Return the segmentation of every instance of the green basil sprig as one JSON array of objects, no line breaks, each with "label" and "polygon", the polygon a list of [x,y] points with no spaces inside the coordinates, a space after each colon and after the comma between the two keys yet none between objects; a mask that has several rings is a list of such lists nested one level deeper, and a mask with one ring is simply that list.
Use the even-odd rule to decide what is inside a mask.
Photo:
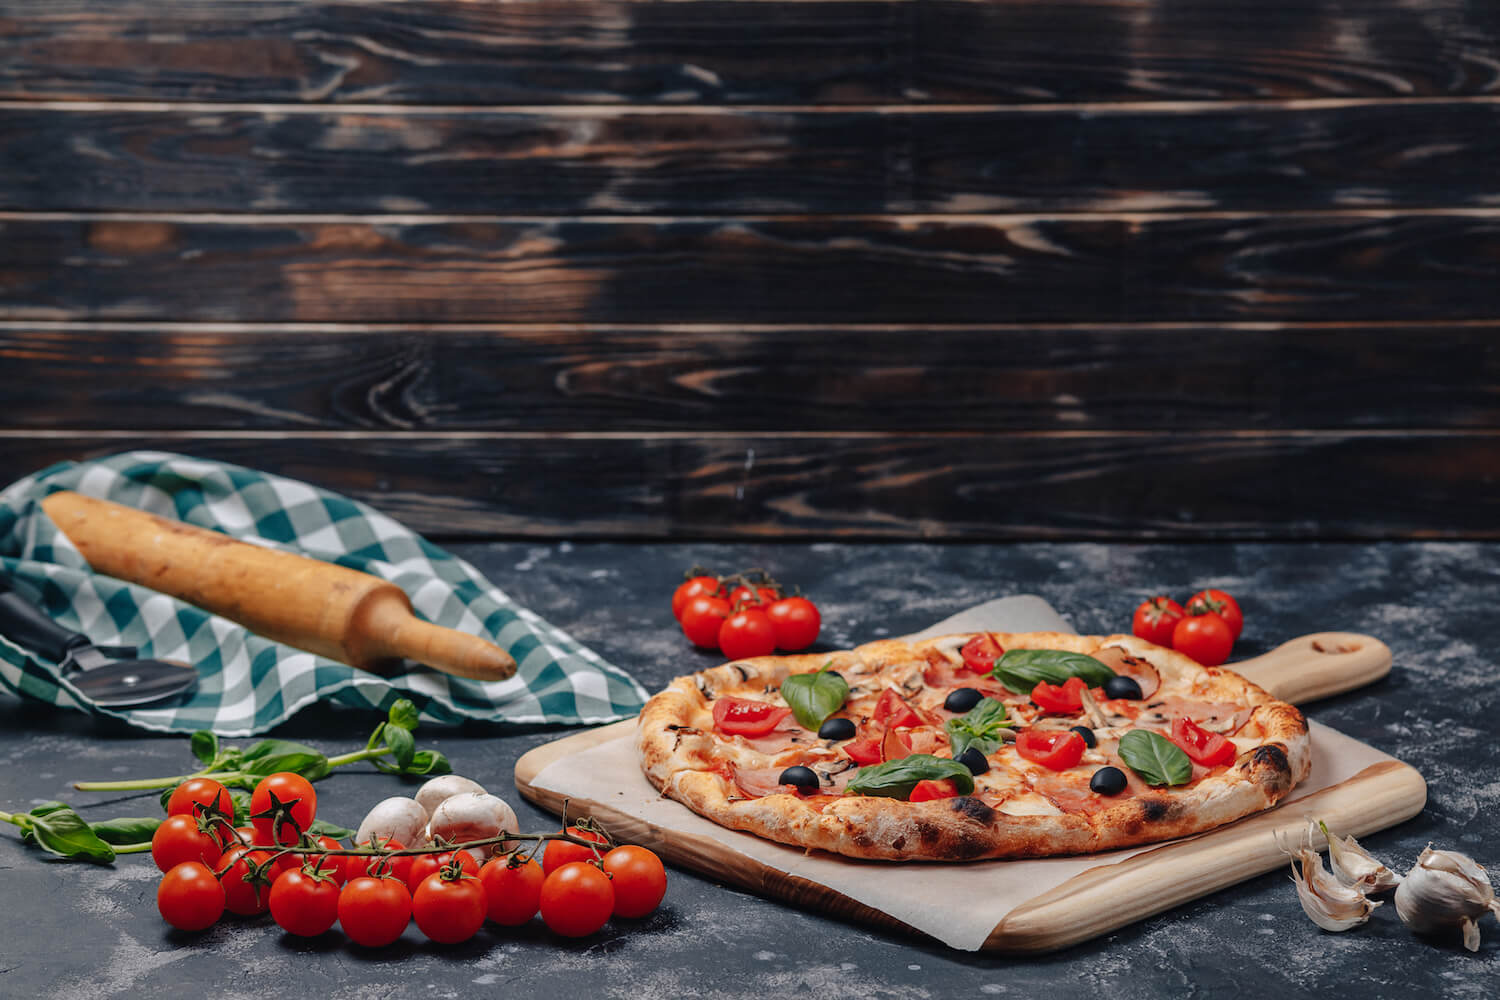
[{"label": "green basil sprig", "polygon": [[1029,695],[1037,683],[1045,682],[1054,685],[1061,685],[1074,676],[1082,677],[1089,687],[1101,686],[1117,675],[1107,665],[1085,654],[1045,649],[1012,649],[1006,651],[994,665],[992,673],[1005,687],[1019,694]]},{"label": "green basil sprig", "polygon": [[1003,742],[1002,731],[1011,725],[1004,704],[995,698],[983,698],[965,715],[947,720],[945,727],[955,760],[972,747],[987,755],[999,749]]},{"label": "green basil sprig", "polygon": [[1133,729],[1124,734],[1119,740],[1118,753],[1122,761],[1149,785],[1182,785],[1191,780],[1193,767],[1190,759],[1184,751],[1169,740],[1157,733],[1149,730]]},{"label": "green basil sprig", "polygon": [[73,809],[62,802],[52,801],[38,806],[26,813],[20,814],[0,813],[0,819],[20,827],[23,841],[34,843],[51,853],[64,858],[107,864],[115,859],[116,851],[84,820]]},{"label": "green basil sprig", "polygon": [[386,719],[377,725],[364,749],[330,757],[312,747],[289,740],[265,739],[245,748],[221,745],[217,737],[207,730],[193,733],[188,744],[192,753],[205,766],[194,773],[169,777],[118,781],[76,782],[74,788],[87,791],[122,791],[152,789],[171,789],[192,777],[209,777],[232,789],[252,789],[265,776],[282,771],[296,773],[313,782],[327,776],[334,768],[366,760],[383,772],[417,776],[449,774],[453,768],[441,751],[417,749],[412,733],[420,716],[413,702],[401,698],[390,706]]},{"label": "green basil sprig", "polygon": [[810,730],[816,731],[829,716],[844,706],[850,688],[842,677],[825,666],[819,671],[788,676],[782,683],[780,692],[799,724]]},{"label": "green basil sprig", "polygon": [[907,757],[861,768],[846,787],[846,793],[902,799],[907,799],[919,781],[928,780],[953,779],[960,794],[970,794],[974,789],[973,775],[966,766],[951,758],[943,758],[927,754],[914,754]]}]

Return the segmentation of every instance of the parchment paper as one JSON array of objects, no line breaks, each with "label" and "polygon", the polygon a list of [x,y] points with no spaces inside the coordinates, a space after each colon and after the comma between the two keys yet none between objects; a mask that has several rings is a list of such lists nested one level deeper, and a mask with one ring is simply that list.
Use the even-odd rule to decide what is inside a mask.
[{"label": "parchment paper", "polygon": [[[631,733],[547,765],[531,784],[573,798],[601,802],[660,828],[714,840],[773,869],[817,882],[900,920],[958,950],[976,951],[1010,911],[1086,870],[1119,862],[1160,844],[1088,856],[1020,861],[987,861],[964,863],[887,863],[850,860],[823,852],[809,852],[720,827],[656,792],[640,773]],[[975,630],[1010,631],[1073,631],[1070,625],[1039,597],[1024,595],[993,600],[947,619],[916,635]],[[1353,777],[1370,765],[1394,758],[1315,722],[1311,724],[1312,772],[1278,808]]]}]

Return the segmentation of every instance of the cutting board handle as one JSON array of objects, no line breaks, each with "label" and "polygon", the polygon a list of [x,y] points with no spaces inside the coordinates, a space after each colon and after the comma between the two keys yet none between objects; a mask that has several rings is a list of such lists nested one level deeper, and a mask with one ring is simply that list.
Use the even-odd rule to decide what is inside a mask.
[{"label": "cutting board handle", "polygon": [[1225,665],[1282,700],[1298,705],[1362,687],[1388,675],[1392,662],[1392,652],[1383,642],[1369,635],[1347,632],[1320,632],[1293,639],[1260,656]]}]

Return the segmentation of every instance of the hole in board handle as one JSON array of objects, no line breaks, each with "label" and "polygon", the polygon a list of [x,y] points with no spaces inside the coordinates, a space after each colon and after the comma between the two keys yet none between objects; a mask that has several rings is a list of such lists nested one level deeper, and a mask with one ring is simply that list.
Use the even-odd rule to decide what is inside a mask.
[{"label": "hole in board handle", "polygon": [[1313,640],[1311,644],[1315,651],[1325,654],[1344,654],[1356,652],[1362,647],[1359,643],[1330,643],[1326,645],[1323,640]]}]

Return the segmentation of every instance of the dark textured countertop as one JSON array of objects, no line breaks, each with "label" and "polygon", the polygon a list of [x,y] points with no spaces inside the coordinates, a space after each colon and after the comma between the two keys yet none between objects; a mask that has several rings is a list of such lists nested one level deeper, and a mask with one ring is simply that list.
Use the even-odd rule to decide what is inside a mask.
[{"label": "dark textured countertop", "polygon": [[[1387,904],[1366,927],[1338,935],[1320,931],[1303,916],[1285,872],[1270,873],[1066,951],[1025,959],[961,953],[821,917],[671,869],[664,907],[645,921],[577,942],[558,940],[537,922],[517,933],[488,928],[462,947],[434,947],[413,928],[392,948],[367,953],[335,932],[307,942],[284,935],[268,920],[226,920],[201,936],[172,932],[155,913],[156,870],[148,855],[125,856],[109,867],[58,863],[20,842],[0,826],[0,892],[7,920],[0,936],[0,996],[75,998],[192,992],[225,1000],[242,997],[778,997],[1153,996],[1493,996],[1500,977],[1500,923],[1486,917],[1479,954],[1466,953],[1454,937],[1431,942],[1410,936]],[[826,619],[819,645],[833,648],[920,628],[983,599],[1015,593],[1039,593],[1084,633],[1126,630],[1133,606],[1145,595],[1219,585],[1240,597],[1248,621],[1235,658],[1253,656],[1299,634],[1328,629],[1368,632],[1390,644],[1396,661],[1390,677],[1369,688],[1310,705],[1308,715],[1415,765],[1429,782],[1429,803],[1419,818],[1362,839],[1367,847],[1402,872],[1429,841],[1500,866],[1500,744],[1493,735],[1500,708],[1500,672],[1491,637],[1500,590],[1500,545],[1462,543],[1106,545],[657,545],[519,543],[454,546],[507,592],[635,674],[649,690],[716,659],[690,649],[671,620],[667,599],[683,568],[696,561],[723,570],[762,565],[817,599]],[[72,791],[73,779],[174,773],[193,769],[184,738],[150,736],[0,694],[0,808],[17,812],[54,797],[79,805],[87,819],[148,813],[155,797],[115,798]],[[474,727],[423,730],[418,739],[515,804],[524,830],[552,828],[555,820],[515,795],[511,773],[520,754],[569,730]],[[352,827],[377,799],[406,790],[402,780],[352,767],[319,784],[320,813]],[[374,718],[321,708],[304,712],[274,732],[333,753],[362,745]]]}]

